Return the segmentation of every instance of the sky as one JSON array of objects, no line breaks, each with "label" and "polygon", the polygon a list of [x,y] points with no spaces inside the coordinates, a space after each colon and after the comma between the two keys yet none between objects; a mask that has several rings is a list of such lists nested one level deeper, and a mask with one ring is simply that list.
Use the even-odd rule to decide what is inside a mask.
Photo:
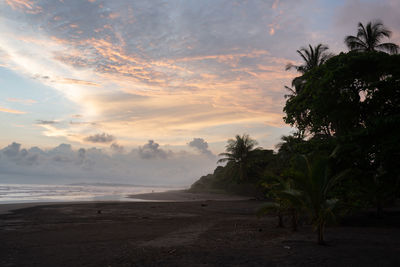
[{"label": "sky", "polygon": [[261,147],[274,149],[281,137],[294,130],[283,122],[284,88],[297,74],[293,71],[284,71],[287,63],[298,64],[300,59],[295,50],[310,44],[326,43],[334,54],[347,50],[343,42],[345,35],[356,35],[357,23],[380,19],[393,31],[392,42],[400,44],[399,0],[319,0],[174,0],[133,1],[123,0],[104,1],[96,0],[0,0],[0,183],[63,183],[82,181],[124,182],[124,183],[189,185],[200,176],[211,172],[216,166],[217,155],[223,152],[227,139],[245,133],[256,139]]}]

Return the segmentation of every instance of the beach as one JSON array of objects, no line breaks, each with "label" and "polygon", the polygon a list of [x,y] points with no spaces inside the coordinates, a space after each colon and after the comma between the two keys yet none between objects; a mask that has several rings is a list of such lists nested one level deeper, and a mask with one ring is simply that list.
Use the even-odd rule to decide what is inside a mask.
[{"label": "beach", "polygon": [[159,201],[171,201],[175,202],[186,201],[229,201],[246,200],[253,199],[250,197],[240,196],[234,195],[209,193],[205,192],[201,193],[194,193],[187,190],[170,190],[163,192],[150,193],[136,194],[129,196],[134,199],[144,200]]},{"label": "beach", "polygon": [[181,191],[130,196],[134,198],[153,200],[148,202],[97,202],[49,204],[45,203],[25,204],[12,208],[24,208],[0,214],[0,266],[400,266],[400,212],[392,212],[380,221],[372,219],[366,221],[364,215],[350,220],[345,224],[327,228],[326,237],[329,246],[318,246],[315,241],[316,237],[310,225],[302,225],[296,234],[291,231],[289,221],[286,228],[277,228],[277,219],[273,216],[258,218],[254,213],[264,202],[248,199],[243,199],[233,196],[205,194],[193,194]]}]

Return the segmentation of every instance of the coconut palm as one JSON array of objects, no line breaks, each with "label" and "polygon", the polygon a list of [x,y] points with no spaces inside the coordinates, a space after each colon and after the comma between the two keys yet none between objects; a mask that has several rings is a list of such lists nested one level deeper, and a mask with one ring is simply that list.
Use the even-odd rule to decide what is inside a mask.
[{"label": "coconut palm", "polygon": [[345,41],[346,44],[350,50],[363,52],[364,51],[381,51],[388,52],[392,54],[396,54],[399,50],[399,46],[393,43],[381,43],[383,38],[390,38],[392,32],[385,27],[381,21],[374,21],[370,22],[365,26],[360,22],[358,25],[358,29],[357,36],[346,36]]},{"label": "coconut palm", "polygon": [[247,176],[247,171],[252,155],[252,151],[256,149],[257,142],[246,134],[241,135],[243,136],[237,135],[236,134],[235,139],[229,139],[226,148],[226,152],[218,155],[225,157],[218,160],[218,163],[225,162],[231,163],[233,167],[238,169],[240,180],[246,180]]},{"label": "coconut palm", "polygon": [[304,74],[312,69],[321,65],[333,55],[331,53],[327,53],[328,47],[328,46],[321,44],[316,45],[318,46],[312,47],[309,43],[309,48],[307,48],[303,47],[296,51],[302,58],[304,61],[302,65],[293,65],[292,63],[288,63],[286,66],[286,70],[292,69],[293,68],[295,69],[302,74]]},{"label": "coconut palm", "polygon": [[[321,44],[317,44],[319,45],[313,47],[309,44],[308,48],[303,47],[296,51],[304,61],[302,65],[295,65],[289,62],[286,66],[286,70],[294,69],[298,71],[302,75],[311,70],[323,64],[330,58],[334,55],[327,52],[328,46]],[[305,82],[304,77],[300,76],[292,79],[292,85],[295,89],[285,86],[285,88],[291,92],[290,94],[284,97],[289,97],[297,95],[298,91],[301,90],[302,86]]]}]

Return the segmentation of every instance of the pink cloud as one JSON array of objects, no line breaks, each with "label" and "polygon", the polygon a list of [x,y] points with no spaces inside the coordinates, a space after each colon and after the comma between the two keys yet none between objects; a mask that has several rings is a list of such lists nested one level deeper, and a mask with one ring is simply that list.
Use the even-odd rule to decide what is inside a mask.
[{"label": "pink cloud", "polygon": [[9,102],[14,102],[28,105],[33,104],[38,102],[36,100],[28,99],[11,98],[10,98],[5,99]]},{"label": "pink cloud", "polygon": [[42,8],[36,5],[35,5],[34,1],[30,0],[6,0],[6,2],[12,9],[17,10],[21,10],[27,12],[27,13],[36,14],[40,13],[42,10]]}]

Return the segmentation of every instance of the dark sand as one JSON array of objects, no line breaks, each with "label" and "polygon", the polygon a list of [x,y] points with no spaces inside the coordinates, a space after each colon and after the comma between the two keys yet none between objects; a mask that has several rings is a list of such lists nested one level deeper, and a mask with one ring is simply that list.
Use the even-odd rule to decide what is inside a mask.
[{"label": "dark sand", "polygon": [[185,190],[170,190],[170,191],[154,193],[137,194],[129,196],[132,198],[143,200],[169,201],[179,202],[182,201],[205,201],[212,200],[221,201],[221,200],[225,201],[248,200],[252,198],[248,197],[238,196],[225,194],[203,193],[192,193]]},{"label": "dark sand", "polygon": [[25,208],[6,214],[0,215],[0,266],[400,266],[400,212],[391,212],[382,221],[365,215],[347,220],[345,226],[327,228],[326,236],[329,246],[318,246],[315,242],[315,236],[310,226],[303,226],[296,234],[287,229],[276,228],[276,218],[272,217],[256,218],[255,211],[263,203],[253,200],[235,200],[211,201],[169,202],[122,202],[46,205]]}]

